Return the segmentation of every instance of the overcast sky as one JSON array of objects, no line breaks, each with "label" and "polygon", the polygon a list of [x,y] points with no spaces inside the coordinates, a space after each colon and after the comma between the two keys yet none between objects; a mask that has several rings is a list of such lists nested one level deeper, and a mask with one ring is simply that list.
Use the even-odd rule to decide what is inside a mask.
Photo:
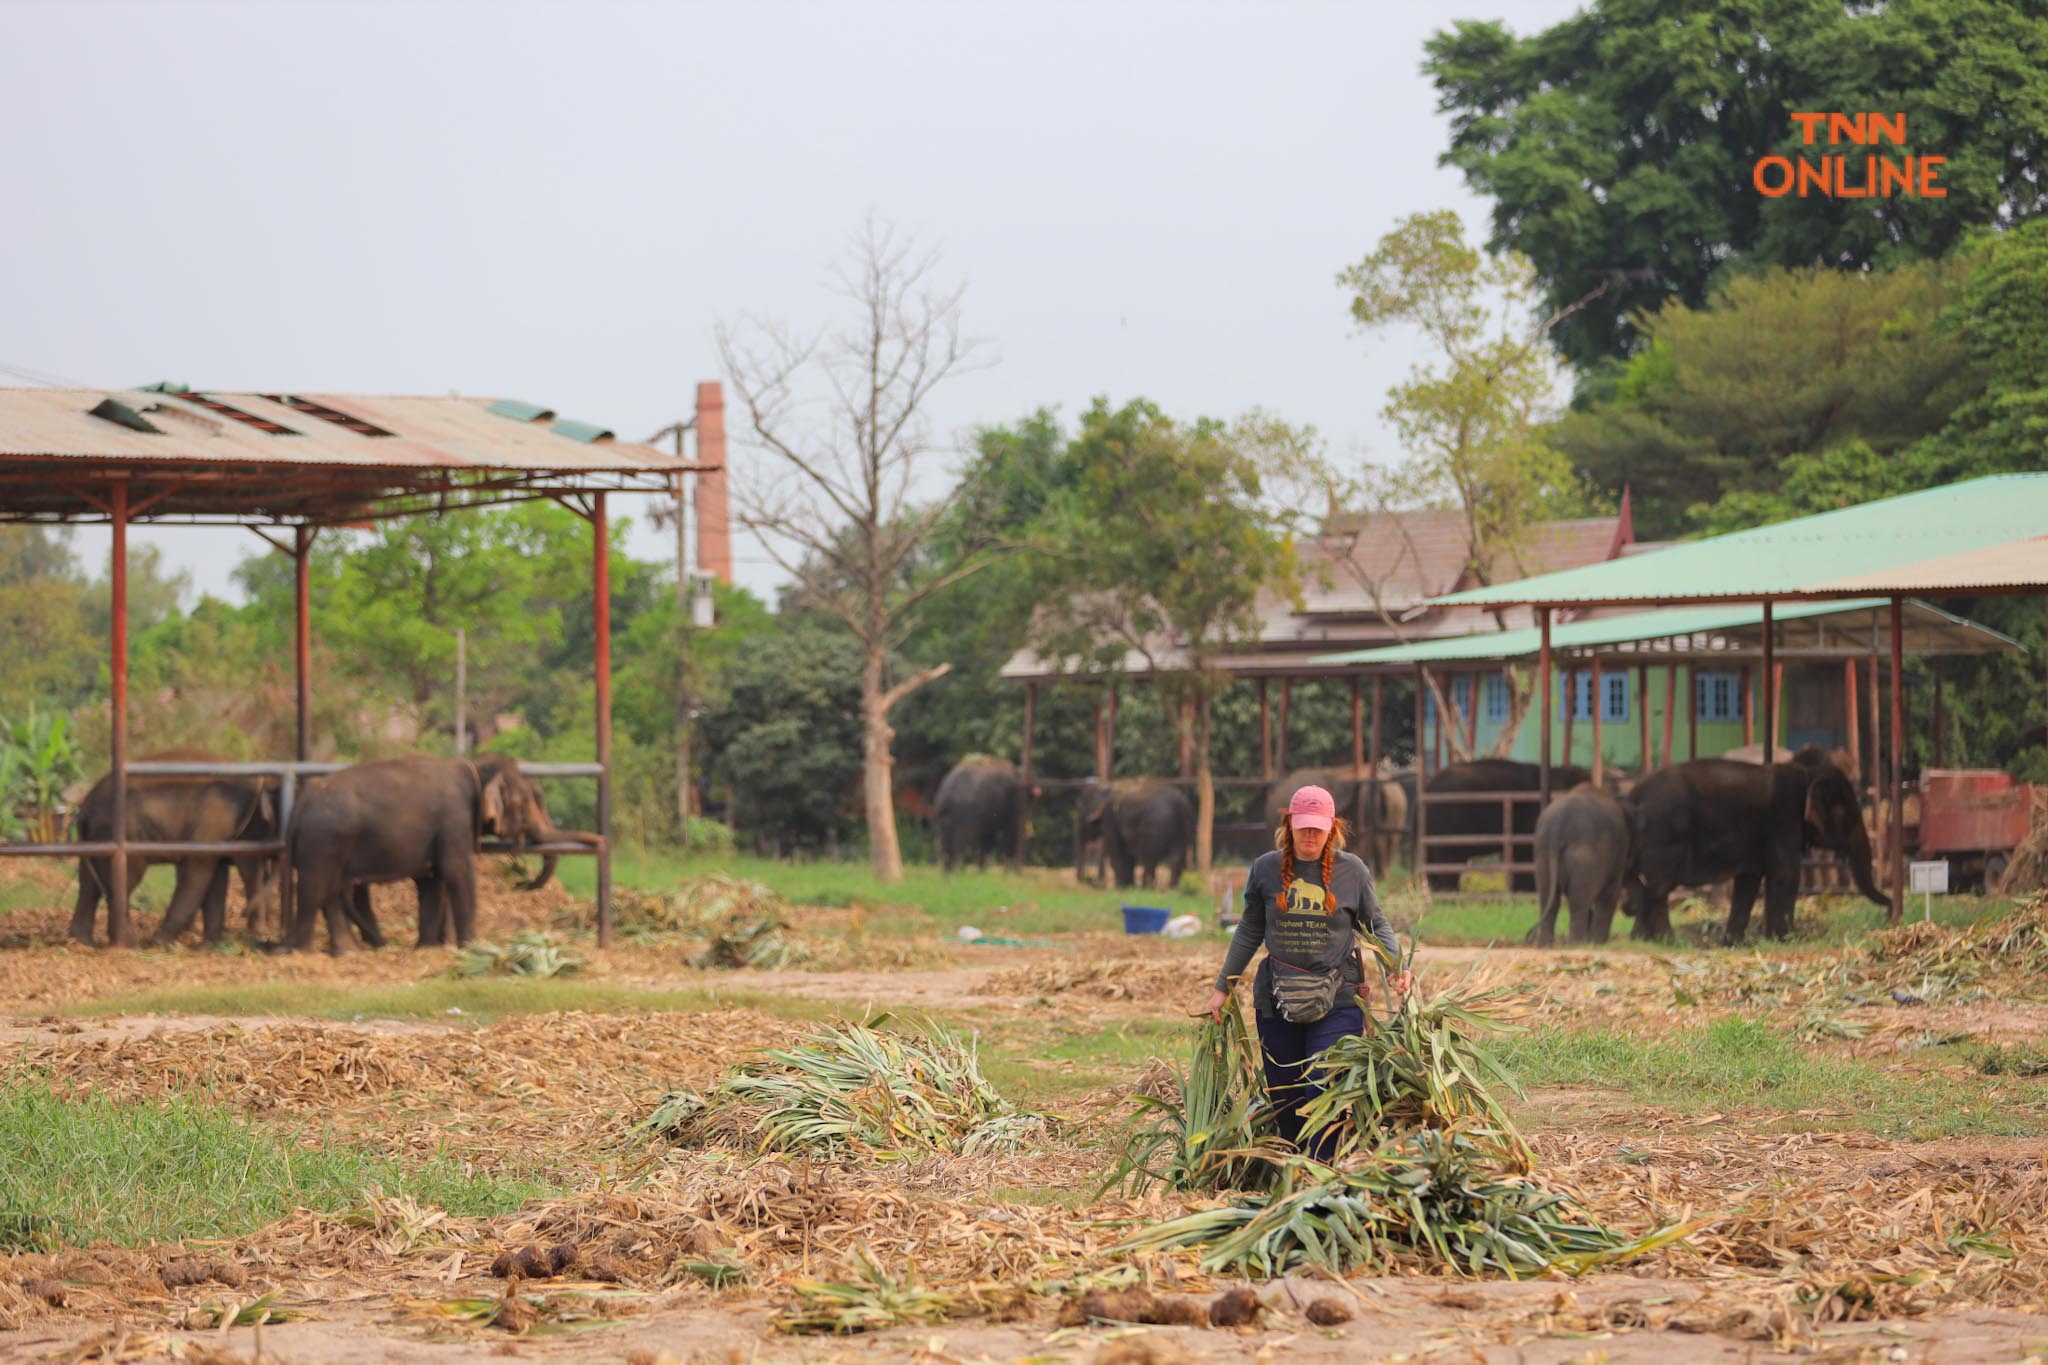
[{"label": "overcast sky", "polygon": [[[1001,362],[942,391],[933,415],[946,430],[1012,418],[1048,403],[1070,418],[1094,395],[1151,397],[1176,416],[1231,416],[1255,404],[1320,430],[1335,451],[1386,460],[1399,454],[1377,411],[1412,359],[1402,341],[1354,336],[1333,277],[1406,213],[1452,206],[1481,237],[1487,208],[1436,162],[1447,135],[1419,66],[1424,38],[1456,16],[1499,18],[1524,35],[1570,15],[1574,0],[1456,0],[1451,4],[944,3],[515,4],[511,3],[214,3],[0,0],[0,128],[7,208],[0,216],[0,381],[121,385],[168,378],[214,389],[477,394],[526,398],[639,439],[689,410],[696,380],[717,378],[711,327],[744,311],[811,326],[832,316],[827,271],[870,212],[943,249],[947,274],[967,281],[966,328],[992,342]],[[228,570],[257,543],[244,530],[144,530],[201,588],[233,596]],[[779,577],[756,546],[738,542],[739,580],[766,591]],[[106,534],[81,530],[73,544],[99,568]],[[670,544],[640,526],[632,544],[650,558]]]}]

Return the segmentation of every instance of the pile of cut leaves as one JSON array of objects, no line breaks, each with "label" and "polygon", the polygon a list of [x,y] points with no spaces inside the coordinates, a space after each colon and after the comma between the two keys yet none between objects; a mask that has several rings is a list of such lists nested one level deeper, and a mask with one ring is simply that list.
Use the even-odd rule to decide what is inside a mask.
[{"label": "pile of cut leaves", "polygon": [[811,965],[819,952],[790,926],[790,903],[762,883],[715,872],[684,883],[670,893],[653,893],[622,890],[615,893],[614,923],[625,937],[643,940],[677,937],[703,939],[703,946],[688,958],[691,967],[768,969]]},{"label": "pile of cut leaves", "polygon": [[588,958],[574,949],[556,944],[543,932],[523,932],[509,936],[503,944],[473,943],[460,951],[450,970],[457,977],[474,977],[491,975],[542,978],[576,973],[588,965]]},{"label": "pile of cut leaves", "polygon": [[1016,1150],[1045,1140],[1058,1122],[1048,1116],[1016,1110],[984,1077],[973,1045],[926,1018],[890,1028],[886,1013],[864,1023],[825,1026],[791,1048],[766,1050],[761,1061],[729,1069],[707,1092],[677,1091],[666,1096],[642,1126],[678,1144],[751,1147],[763,1151],[857,1154],[886,1158],[937,1152],[974,1154]]},{"label": "pile of cut leaves", "polygon": [[1313,1064],[1325,1089],[1303,1109],[1303,1141],[1328,1133],[1336,1145],[1329,1165],[1304,1155],[1279,1138],[1255,1043],[1236,1009],[1202,1023],[1177,1101],[1143,1096],[1115,1168],[1103,1186],[1222,1194],[1229,1202],[1145,1229],[1121,1244],[1123,1251],[1198,1250],[1204,1272],[1273,1276],[1308,1266],[1336,1275],[1425,1263],[1469,1273],[1525,1276],[1556,1268],[1572,1273],[1652,1250],[1689,1230],[1671,1226],[1634,1241],[1609,1230],[1533,1177],[1533,1157],[1491,1087],[1515,1088],[1512,1081],[1478,1041],[1478,1033],[1501,1026],[1499,992],[1465,994],[1453,989],[1426,1003],[1411,992],[1386,1023],[1332,1045]]}]

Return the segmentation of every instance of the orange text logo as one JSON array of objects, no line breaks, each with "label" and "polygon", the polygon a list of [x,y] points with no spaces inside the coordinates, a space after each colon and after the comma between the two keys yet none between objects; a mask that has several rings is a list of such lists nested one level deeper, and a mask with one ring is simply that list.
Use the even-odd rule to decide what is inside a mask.
[{"label": "orange text logo", "polygon": [[[1840,153],[1796,158],[1772,154],[1755,162],[1752,185],[1766,197],[1777,198],[1789,195],[1851,199],[1895,196],[1945,198],[1947,190],[1936,182],[1946,157],[1871,153],[1857,154]],[[1808,148],[1823,144],[1830,147],[1888,145],[1904,150],[1907,119],[1905,114],[1796,112],[1790,115]]]}]

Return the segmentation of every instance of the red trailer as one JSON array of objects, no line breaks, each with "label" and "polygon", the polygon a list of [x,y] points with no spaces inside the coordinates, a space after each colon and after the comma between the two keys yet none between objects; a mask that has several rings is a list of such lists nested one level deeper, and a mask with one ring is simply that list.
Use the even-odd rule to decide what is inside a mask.
[{"label": "red trailer", "polygon": [[1922,772],[1916,856],[1923,860],[1946,859],[1950,864],[1951,887],[1982,889],[1997,885],[2011,852],[2029,833],[2032,807],[2032,787],[1999,770],[1930,769]]}]

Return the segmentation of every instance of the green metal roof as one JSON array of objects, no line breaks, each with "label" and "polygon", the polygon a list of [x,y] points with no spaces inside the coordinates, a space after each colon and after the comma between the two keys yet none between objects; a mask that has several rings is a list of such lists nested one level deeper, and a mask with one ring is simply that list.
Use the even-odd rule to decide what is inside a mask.
[{"label": "green metal roof", "polygon": [[532,421],[554,417],[553,411],[541,405],[514,399],[500,399],[489,404],[486,410],[494,414],[520,421]]},{"label": "green metal roof", "polygon": [[[1734,631],[1762,628],[1762,607],[1754,605],[1674,608],[1553,626],[1551,634],[1553,652],[1567,652],[1695,635],[1722,635]],[[1318,665],[1472,662],[1508,661],[1538,656],[1542,644],[1539,627],[1510,631],[1481,633],[1395,646],[1317,656],[1308,661]],[[1908,652],[1946,652],[1971,653],[2020,648],[2006,636],[1922,602],[1906,603]],[[1775,605],[1772,616],[1775,624],[1877,611],[1888,612],[1888,599],[1873,598]]]},{"label": "green metal roof", "polygon": [[574,419],[561,418],[552,422],[549,429],[555,433],[583,443],[589,443],[614,437],[614,432],[595,424]]},{"label": "green metal roof", "polygon": [[[1664,549],[1436,598],[1430,605],[1506,605],[1647,604],[1710,600],[1742,601],[1852,593],[1832,584],[2042,536],[2048,524],[2048,474],[2012,474],[1986,477]],[[2024,566],[2000,580],[2000,586],[2029,586],[2042,578],[2033,567]]]}]

